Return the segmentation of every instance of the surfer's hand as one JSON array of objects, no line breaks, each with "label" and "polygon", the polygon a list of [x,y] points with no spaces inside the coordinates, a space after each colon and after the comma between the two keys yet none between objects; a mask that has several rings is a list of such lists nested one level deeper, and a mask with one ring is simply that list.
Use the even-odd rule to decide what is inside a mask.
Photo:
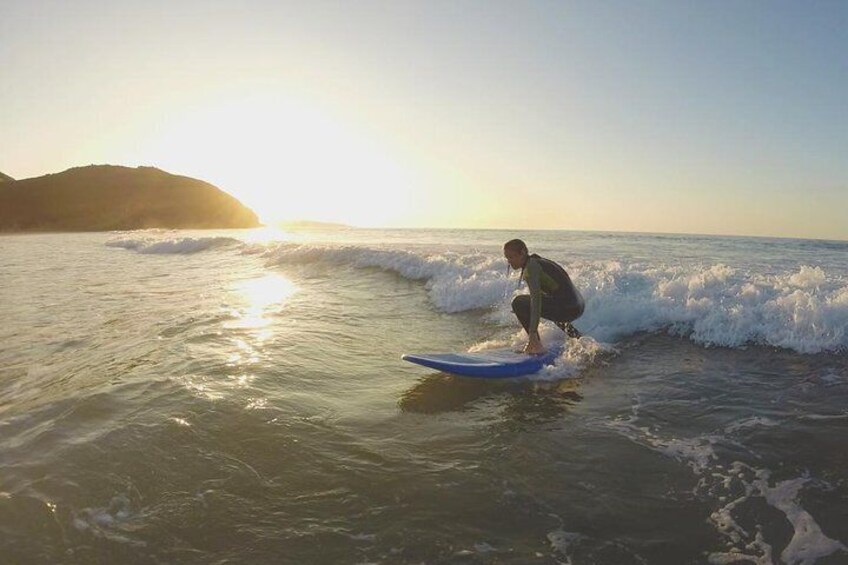
[{"label": "surfer's hand", "polygon": [[539,336],[538,333],[531,333],[527,344],[524,349],[524,352],[528,354],[539,354],[544,353],[544,349]]}]

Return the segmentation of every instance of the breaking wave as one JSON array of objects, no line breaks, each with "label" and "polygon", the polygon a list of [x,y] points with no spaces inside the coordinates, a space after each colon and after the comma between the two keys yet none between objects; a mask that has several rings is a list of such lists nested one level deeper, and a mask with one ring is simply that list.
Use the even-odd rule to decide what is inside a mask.
[{"label": "breaking wave", "polygon": [[170,239],[165,239],[153,237],[138,237],[134,238],[123,238],[106,241],[107,246],[133,250],[143,254],[190,254],[216,248],[241,245],[243,243],[237,239],[226,237],[182,237]]},{"label": "breaking wave", "polygon": [[[766,345],[790,349],[803,353],[845,350],[848,346],[848,280],[827,274],[822,268],[803,265],[796,270],[774,274],[736,269],[723,264],[693,266],[632,264],[603,261],[565,263],[573,279],[587,300],[586,313],[574,324],[582,331],[603,342],[610,342],[635,333],[663,331],[687,337],[706,346],[742,347],[749,344]],[[496,255],[478,252],[468,253],[412,251],[354,245],[342,246],[283,243],[262,252],[270,266],[299,265],[320,262],[391,271],[405,278],[424,281],[431,302],[436,309],[449,313],[481,308],[491,308],[490,318],[497,323],[510,324],[514,323],[509,306],[512,295],[526,291],[518,288],[517,276],[508,277],[504,260]]]}]

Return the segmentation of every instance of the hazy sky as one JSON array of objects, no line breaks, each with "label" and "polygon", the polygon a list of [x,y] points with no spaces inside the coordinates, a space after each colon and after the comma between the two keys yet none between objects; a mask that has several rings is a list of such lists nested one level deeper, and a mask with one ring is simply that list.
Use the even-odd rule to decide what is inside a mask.
[{"label": "hazy sky", "polygon": [[382,2],[64,1],[0,0],[0,171],[20,179],[92,163],[149,165],[207,180],[236,195],[267,220],[305,218],[368,225],[545,228],[771,235],[848,239],[848,1],[559,2],[386,1]]}]

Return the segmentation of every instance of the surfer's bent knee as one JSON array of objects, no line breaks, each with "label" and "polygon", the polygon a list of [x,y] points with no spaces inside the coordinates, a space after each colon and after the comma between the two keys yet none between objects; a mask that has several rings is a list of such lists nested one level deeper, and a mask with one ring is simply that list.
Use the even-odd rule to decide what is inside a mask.
[{"label": "surfer's bent knee", "polygon": [[581,317],[584,314],[585,310],[585,305],[582,301],[577,304],[576,314],[572,321],[577,319]]},{"label": "surfer's bent knee", "polygon": [[517,312],[521,309],[526,309],[529,305],[529,295],[520,295],[515,297],[512,301],[512,308],[513,312]]}]

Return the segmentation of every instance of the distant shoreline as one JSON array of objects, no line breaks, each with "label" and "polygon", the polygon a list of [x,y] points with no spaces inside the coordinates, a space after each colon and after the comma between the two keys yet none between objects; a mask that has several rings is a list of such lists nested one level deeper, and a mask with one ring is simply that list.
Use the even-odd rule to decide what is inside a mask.
[{"label": "distant shoreline", "polygon": [[234,197],[211,184],[194,178],[172,174],[153,167],[128,167],[112,165],[90,165],[43,176],[0,183],[0,233],[64,233],[121,231],[152,228],[167,229],[214,229],[253,228],[262,226],[257,215]]}]

